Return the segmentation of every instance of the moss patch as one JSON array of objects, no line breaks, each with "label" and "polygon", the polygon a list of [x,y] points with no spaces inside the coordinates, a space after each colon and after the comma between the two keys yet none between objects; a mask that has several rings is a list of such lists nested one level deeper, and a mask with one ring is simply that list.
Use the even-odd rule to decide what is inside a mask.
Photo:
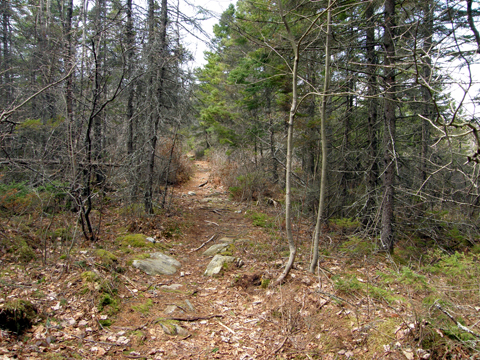
[{"label": "moss patch", "polygon": [[102,249],[96,249],[95,252],[95,256],[98,257],[103,265],[111,265],[115,262],[117,262],[117,257],[112,253],[106,250]]},{"label": "moss patch", "polygon": [[144,315],[147,315],[150,311],[151,307],[153,306],[153,302],[151,299],[147,299],[145,303],[140,304],[132,306],[132,309],[141,313]]},{"label": "moss patch", "polygon": [[154,244],[149,242],[146,240],[146,236],[142,234],[130,234],[122,236],[121,236],[117,238],[116,242],[121,246],[137,248],[154,247]]},{"label": "moss patch", "polygon": [[98,282],[100,279],[98,275],[95,272],[91,271],[86,271],[81,274],[81,278],[86,282]]}]

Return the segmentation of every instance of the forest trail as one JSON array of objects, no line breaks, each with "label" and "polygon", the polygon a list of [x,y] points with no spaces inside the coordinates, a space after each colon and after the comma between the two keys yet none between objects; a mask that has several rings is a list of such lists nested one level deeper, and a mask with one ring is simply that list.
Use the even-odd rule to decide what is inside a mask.
[{"label": "forest trail", "polygon": [[[278,275],[288,254],[282,231],[270,224],[281,211],[276,209],[267,216],[262,211],[270,211],[255,204],[238,203],[231,200],[225,188],[214,181],[209,161],[195,161],[195,174],[188,182],[173,189],[171,209],[154,216],[131,216],[121,207],[104,209],[103,231],[97,244],[86,243],[76,244],[69,257],[65,257],[66,246],[49,249],[47,266],[37,261],[22,265],[4,262],[0,288],[0,304],[11,299],[27,299],[37,307],[41,316],[36,324],[20,337],[5,331],[0,334],[0,359],[49,359],[243,359],[334,359],[341,358],[370,359],[376,356],[367,340],[368,329],[373,329],[377,318],[371,316],[369,304],[360,298],[356,304],[335,295],[334,283],[326,273],[341,272],[345,264],[332,257],[323,259],[321,275],[315,276],[307,272],[308,260],[305,255],[300,255],[285,284],[274,288],[263,286]],[[237,240],[229,250],[233,256],[241,259],[242,266],[228,264],[219,276],[209,277],[202,275],[212,257],[203,255],[204,250],[226,237]],[[161,251],[179,261],[182,265],[174,275],[150,276],[132,266],[132,261],[155,251]],[[124,234],[140,234],[157,238],[156,246],[149,243],[125,247],[120,240]],[[381,358],[404,359],[399,351],[390,350]],[[393,310],[376,306],[376,315],[384,312],[388,318]],[[307,239],[308,228],[303,230],[298,222],[296,231]],[[299,243],[300,249],[308,255],[308,244]],[[373,274],[377,263],[370,270]]]},{"label": "forest trail", "polygon": [[[294,330],[298,315],[293,312],[284,318],[286,300],[298,296],[294,306],[301,305],[307,311],[305,300],[314,290],[312,278],[299,283],[293,294],[288,288],[273,290],[259,286],[261,279],[271,278],[268,259],[274,263],[279,257],[271,234],[266,234],[263,228],[253,226],[245,211],[247,205],[231,201],[223,185],[212,183],[209,162],[195,160],[195,174],[186,184],[174,188],[173,204],[168,212],[153,217],[131,216],[122,209],[104,208],[102,231],[97,244],[83,243],[75,245],[68,258],[64,256],[69,244],[48,250],[47,264],[43,266],[39,260],[23,265],[2,263],[4,268],[0,285],[0,304],[11,299],[30,300],[37,308],[41,316],[36,324],[20,337],[6,331],[1,331],[0,344],[0,359],[22,358],[26,359],[49,358],[115,359],[126,358],[164,359],[269,359],[294,346],[294,353],[304,352],[307,346],[315,346],[311,337]],[[118,245],[119,236],[128,233],[139,233],[155,238],[163,252],[179,261],[182,265],[174,275],[150,276],[132,266],[132,260],[144,257],[146,253],[159,250]],[[239,240],[231,250],[233,256],[242,259],[242,268],[230,263],[218,277],[207,277],[202,274],[212,258],[201,255],[204,251],[223,237]],[[328,300],[317,299],[311,304],[324,306]]]}]

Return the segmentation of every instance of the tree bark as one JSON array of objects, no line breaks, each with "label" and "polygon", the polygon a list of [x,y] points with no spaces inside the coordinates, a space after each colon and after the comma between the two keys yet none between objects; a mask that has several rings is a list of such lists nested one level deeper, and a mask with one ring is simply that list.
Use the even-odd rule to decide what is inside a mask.
[{"label": "tree bark", "polygon": [[314,273],[317,266],[319,246],[319,238],[322,231],[322,226],[325,220],[324,217],[324,212],[327,176],[327,162],[328,158],[327,149],[326,122],[326,110],[328,97],[327,92],[329,91],[330,77],[330,55],[331,13],[331,0],[329,0],[327,16],[327,26],[325,48],[325,70],[324,87],[322,95],[321,110],[321,142],[322,160],[320,184],[320,192],[319,201],[316,224],[314,233],[313,250],[312,260],[310,266],[310,272]]},{"label": "tree bark", "polygon": [[[432,119],[432,109],[430,89],[425,84],[422,88],[422,92],[423,110],[422,108],[423,117],[421,120],[421,147],[420,170],[420,191],[425,189],[427,177],[428,176],[427,161],[429,153],[430,137],[430,125],[426,119]],[[423,54],[424,63],[422,69],[424,81],[428,84],[430,82],[431,74],[431,68],[432,64],[430,55],[432,50],[433,28],[433,8],[434,6],[431,0],[427,0],[425,3],[424,14],[424,26],[423,31],[424,35]]]},{"label": "tree bark", "polygon": [[[130,82],[133,71],[134,44],[135,40],[133,29],[133,23],[132,0],[127,0],[127,20],[126,27],[127,49],[127,77]],[[128,90],[127,101],[126,118],[128,126],[127,153],[128,155],[132,155],[134,151],[134,119],[133,117],[134,113],[133,102],[135,93],[134,88],[131,83]]]},{"label": "tree bark", "polygon": [[396,125],[395,104],[395,55],[394,35],[395,29],[395,0],[385,0],[385,7],[384,43],[385,57],[384,61],[385,77],[385,94],[384,117],[384,164],[385,168],[383,178],[383,182],[382,217],[381,242],[384,249],[393,252],[394,244],[393,221],[394,223],[394,185],[396,156],[395,149],[395,130]]},{"label": "tree bark", "polygon": [[293,237],[291,216],[291,185],[292,169],[293,147],[294,123],[297,107],[298,95],[297,91],[298,75],[299,53],[299,47],[293,38],[283,10],[282,2],[280,0],[281,16],[290,39],[294,57],[292,71],[292,98],[287,127],[287,151],[286,160],[285,211],[285,226],[289,249],[289,258],[284,270],[275,283],[277,285],[282,283],[292,268],[296,255],[296,246]]},{"label": "tree bark", "polygon": [[[158,138],[158,133],[163,99],[164,83],[164,79],[166,70],[167,54],[167,40],[166,36],[167,32],[168,15],[167,10],[167,0],[162,0],[160,20],[160,27],[161,25],[159,40],[160,61],[162,62],[160,68],[156,73],[156,80],[151,82],[150,86],[156,86],[154,93],[155,100],[153,104],[152,113],[150,117],[151,121],[151,134],[149,150],[150,151],[147,168],[147,180],[144,200],[146,213],[153,214],[153,186],[155,163],[155,155]],[[149,2],[150,40],[153,41],[155,28],[154,9],[154,1],[150,0]],[[151,51],[150,57],[153,56],[153,48]]]},{"label": "tree bark", "polygon": [[368,165],[366,178],[366,200],[363,213],[362,224],[367,228],[373,221],[372,217],[375,207],[375,193],[378,181],[378,165],[377,160],[378,142],[377,137],[378,105],[377,97],[378,93],[377,88],[377,58],[375,48],[375,33],[374,6],[372,2],[367,0],[367,7],[365,12],[366,22],[366,41],[365,45],[367,64],[367,96],[368,102],[367,143]]}]

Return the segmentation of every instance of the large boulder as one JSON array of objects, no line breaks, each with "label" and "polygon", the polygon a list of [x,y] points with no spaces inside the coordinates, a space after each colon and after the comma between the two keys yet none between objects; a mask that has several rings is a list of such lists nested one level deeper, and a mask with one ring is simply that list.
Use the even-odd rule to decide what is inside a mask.
[{"label": "large boulder", "polygon": [[151,253],[150,258],[139,260],[133,260],[133,266],[143,271],[149,275],[170,275],[174,274],[181,265],[177,260],[162,253]]}]

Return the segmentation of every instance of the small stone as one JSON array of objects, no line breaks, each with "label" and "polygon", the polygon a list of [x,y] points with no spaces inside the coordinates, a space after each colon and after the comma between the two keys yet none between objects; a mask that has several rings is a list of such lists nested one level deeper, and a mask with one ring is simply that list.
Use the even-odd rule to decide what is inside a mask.
[{"label": "small stone", "polygon": [[156,240],[152,237],[147,237],[146,240],[152,243],[156,243]]},{"label": "small stone", "polygon": [[173,284],[169,285],[165,285],[161,286],[162,289],[171,290],[177,290],[183,286],[182,284]]},{"label": "small stone", "polygon": [[187,194],[191,196],[195,196],[197,194],[195,192],[191,191],[190,190]]},{"label": "small stone", "polygon": [[175,335],[175,327],[170,326],[160,323],[161,327],[165,334],[170,335]]},{"label": "small stone", "polygon": [[169,315],[173,313],[177,308],[177,306],[175,305],[169,305],[165,308],[164,313],[164,314]]},{"label": "small stone", "polygon": [[188,307],[190,311],[194,312],[195,310],[195,309],[191,303],[187,298],[185,301],[185,302]]},{"label": "small stone", "polygon": [[184,328],[176,324],[175,325],[176,334],[180,336],[186,336],[188,335],[188,331]]},{"label": "small stone", "polygon": [[117,340],[117,342],[116,343],[120,345],[129,345],[127,344],[131,341],[126,337],[124,336],[120,336]]}]

